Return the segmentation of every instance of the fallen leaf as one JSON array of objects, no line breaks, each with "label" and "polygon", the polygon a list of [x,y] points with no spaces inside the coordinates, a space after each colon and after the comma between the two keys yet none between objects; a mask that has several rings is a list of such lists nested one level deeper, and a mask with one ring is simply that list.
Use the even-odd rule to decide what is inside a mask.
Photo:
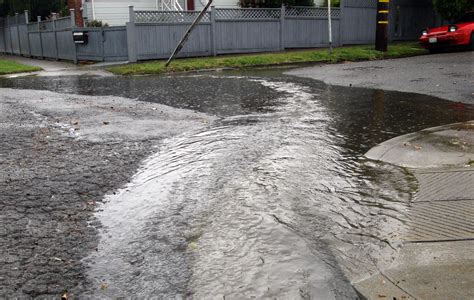
[{"label": "fallen leaf", "polygon": [[103,124],[106,125],[110,124],[110,122],[106,121],[104,121]]},{"label": "fallen leaf", "polygon": [[388,297],[384,294],[379,294],[378,296],[379,298],[383,298]]},{"label": "fallen leaf", "polygon": [[101,283],[100,289],[102,289],[103,290],[108,288],[108,284],[104,283],[102,285]]},{"label": "fallen leaf", "polygon": [[61,296],[61,300],[67,300],[68,298],[67,292],[66,292]]}]

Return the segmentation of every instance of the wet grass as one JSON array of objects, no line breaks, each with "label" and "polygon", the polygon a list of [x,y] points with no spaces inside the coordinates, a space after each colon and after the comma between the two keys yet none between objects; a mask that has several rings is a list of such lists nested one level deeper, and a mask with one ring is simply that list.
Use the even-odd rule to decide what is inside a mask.
[{"label": "wet grass", "polygon": [[374,60],[390,58],[394,58],[427,54],[427,51],[414,42],[392,43],[387,52],[383,52],[375,51],[373,45],[350,46],[346,47],[335,48],[333,53],[329,53],[327,49],[319,49],[290,51],[274,53],[243,55],[229,55],[214,57],[179,59],[173,61],[169,67],[165,67],[165,61],[155,61],[118,66],[107,69],[115,74],[124,75],[134,75],[157,74],[221,68],[233,68],[240,69],[252,67],[272,66],[307,63],[334,63],[348,61]]},{"label": "wet grass", "polygon": [[1,60],[0,58],[0,75],[16,73],[27,72],[31,72],[41,70],[41,68],[22,64],[13,61],[7,60]]}]

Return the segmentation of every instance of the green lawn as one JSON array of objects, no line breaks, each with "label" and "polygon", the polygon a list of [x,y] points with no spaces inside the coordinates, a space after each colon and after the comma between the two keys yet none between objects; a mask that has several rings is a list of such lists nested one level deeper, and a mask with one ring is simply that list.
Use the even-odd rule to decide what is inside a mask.
[{"label": "green lawn", "polygon": [[227,55],[215,57],[194,58],[186,59],[178,59],[172,62],[168,68],[164,67],[165,61],[155,61],[118,66],[107,69],[116,74],[127,75],[160,74],[170,72],[178,72],[207,69],[224,68],[245,68],[259,66],[270,66],[290,64],[323,62],[332,63],[348,61],[374,60],[388,58],[393,58],[419,55],[428,53],[425,49],[421,48],[417,43],[411,42],[406,42],[402,43],[395,43],[390,45],[387,53],[375,51],[373,45],[354,46],[335,48],[332,54],[329,54],[327,49],[318,49],[298,51],[290,51],[275,53],[271,53],[244,55]]},{"label": "green lawn", "polygon": [[0,59],[0,75],[7,74],[25,72],[29,72],[41,70],[41,68],[32,66],[24,65],[13,61]]}]

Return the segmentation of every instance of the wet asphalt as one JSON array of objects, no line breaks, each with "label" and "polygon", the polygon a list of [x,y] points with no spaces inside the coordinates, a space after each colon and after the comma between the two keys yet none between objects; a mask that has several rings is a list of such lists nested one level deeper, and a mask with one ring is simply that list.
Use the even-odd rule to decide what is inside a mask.
[{"label": "wet asphalt", "polygon": [[399,237],[405,229],[404,215],[417,184],[403,169],[374,163],[363,158],[363,154],[378,143],[396,136],[434,126],[473,119],[474,107],[423,95],[355,88],[332,87],[313,80],[284,75],[279,71],[213,73],[204,75],[124,77],[109,78],[81,76],[61,77],[28,77],[0,80],[1,94],[2,146],[1,151],[1,254],[0,296],[57,296],[67,291],[68,295],[100,297],[139,296],[213,298],[255,297],[345,299],[357,297],[349,282],[376,271],[378,264],[388,262],[399,247]]},{"label": "wet asphalt", "polygon": [[406,58],[348,63],[333,65],[321,65],[313,67],[291,70],[289,74],[320,80],[328,84],[348,87],[349,86],[382,89],[430,95],[457,102],[474,104],[474,51],[460,51],[419,56]]}]

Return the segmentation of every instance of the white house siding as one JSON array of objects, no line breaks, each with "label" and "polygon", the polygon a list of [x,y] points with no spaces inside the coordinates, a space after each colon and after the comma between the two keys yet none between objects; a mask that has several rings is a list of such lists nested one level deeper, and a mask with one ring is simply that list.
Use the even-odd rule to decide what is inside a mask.
[{"label": "white house siding", "polygon": [[[129,15],[128,6],[133,5],[135,10],[157,10],[156,0],[136,0],[132,1],[128,0],[94,0],[94,9],[95,19],[106,23],[112,26],[125,25],[125,23],[129,21]],[[93,1],[89,0],[83,4],[83,16],[85,20],[93,20],[93,13],[92,2]]]},{"label": "white house siding", "polygon": [[325,1],[323,0],[314,0],[315,7],[316,6],[323,6]]},{"label": "white house siding", "polygon": [[[239,1],[237,0],[214,0],[212,4],[214,6],[220,8],[239,8]],[[207,3],[207,0],[195,0],[195,10],[202,10]]]},{"label": "white house siding", "polygon": [[[239,0],[214,0],[212,5],[219,8],[240,8],[239,4]],[[202,10],[206,4],[208,0],[195,0],[195,9],[198,10]],[[326,0],[314,0],[315,6],[323,6],[325,1]]]},{"label": "white house siding", "polygon": [[[94,11],[92,7],[92,0],[88,0],[83,3],[83,16],[86,21],[94,19],[93,14],[95,14],[95,19],[106,23],[112,26],[126,25],[124,24],[129,21],[128,5],[133,5],[136,10],[157,10],[157,0],[136,0],[132,1],[128,0],[94,0]],[[220,8],[239,8],[239,0],[213,0],[213,6]],[[195,0],[195,10],[202,10],[208,0]],[[315,0],[315,5],[320,6],[324,4],[324,0]],[[181,6],[184,7],[185,0],[181,0]]]}]

